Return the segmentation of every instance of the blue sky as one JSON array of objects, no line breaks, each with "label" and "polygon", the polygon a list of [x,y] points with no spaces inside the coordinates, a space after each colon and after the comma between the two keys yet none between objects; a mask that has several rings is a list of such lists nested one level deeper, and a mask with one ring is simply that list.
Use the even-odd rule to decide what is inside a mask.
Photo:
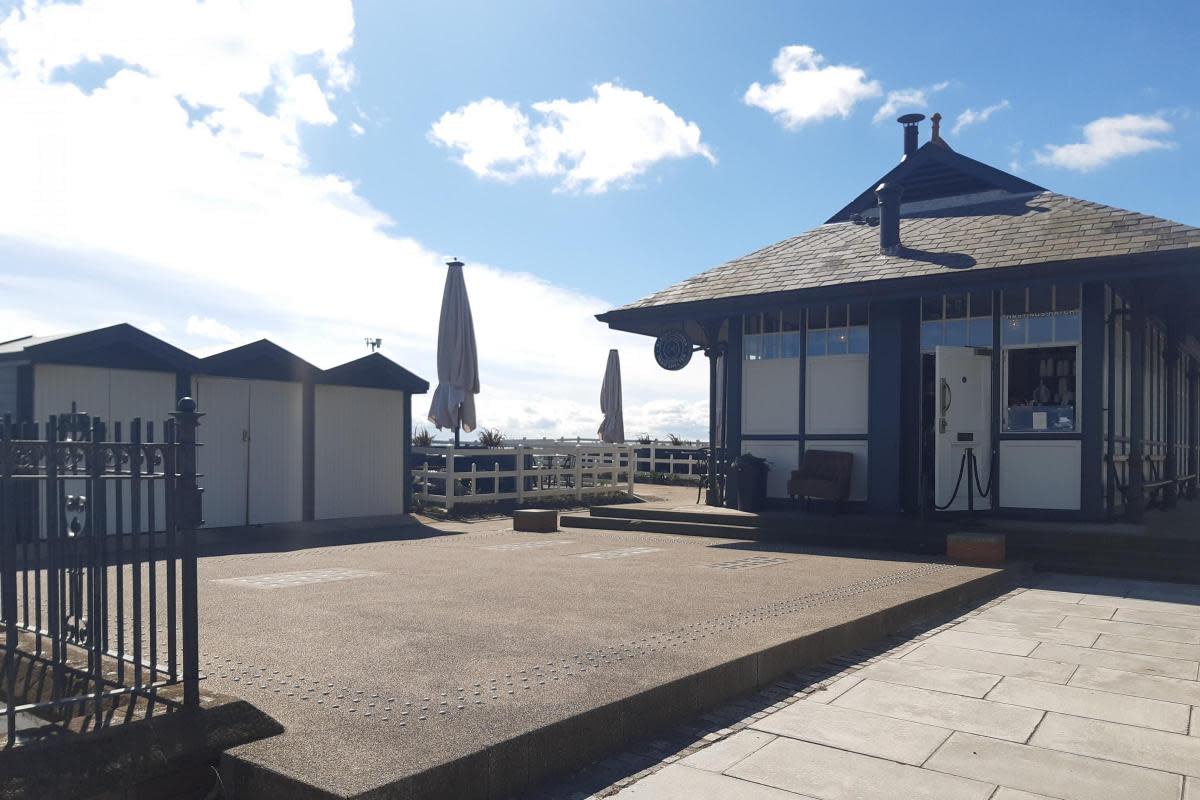
[{"label": "blue sky", "polygon": [[[464,258],[482,344],[480,422],[518,434],[591,435],[598,420],[597,395],[607,347],[622,348],[629,432],[703,434],[705,416],[702,366],[677,375],[656,370],[648,340],[606,332],[590,315],[820,223],[898,161],[901,139],[896,114],[941,111],[944,137],[957,150],[1060,192],[1198,224],[1200,4],[1190,3],[875,4],[622,2],[417,4],[365,0],[359,3],[85,2],[70,6],[0,4],[0,103],[21,110],[0,129],[0,176],[8,188],[0,205],[0,335],[55,331],[127,319],[201,354],[265,335],[324,367],[363,353],[362,336],[382,335],[386,355],[433,379],[433,330],[445,255]],[[82,288],[88,300],[64,314],[56,297]]]}]

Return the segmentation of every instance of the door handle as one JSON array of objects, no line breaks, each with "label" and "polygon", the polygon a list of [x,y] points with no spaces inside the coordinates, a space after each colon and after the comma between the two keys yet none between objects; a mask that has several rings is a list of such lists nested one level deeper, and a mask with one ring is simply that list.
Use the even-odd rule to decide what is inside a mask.
[{"label": "door handle", "polygon": [[940,404],[941,408],[940,415],[945,415],[950,409],[952,402],[952,390],[947,380],[942,377],[941,384],[941,400]]}]

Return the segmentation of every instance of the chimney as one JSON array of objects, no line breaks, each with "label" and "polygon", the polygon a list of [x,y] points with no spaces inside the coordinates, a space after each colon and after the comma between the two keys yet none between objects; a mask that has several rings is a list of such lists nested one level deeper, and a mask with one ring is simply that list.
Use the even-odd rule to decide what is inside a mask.
[{"label": "chimney", "polygon": [[906,158],[916,152],[918,148],[918,123],[926,118],[924,115],[915,113],[901,116],[896,120],[904,126],[904,157]]},{"label": "chimney", "polygon": [[903,187],[897,183],[882,183],[875,189],[879,210],[880,252],[885,255],[897,255],[901,249],[900,232],[900,205]]}]

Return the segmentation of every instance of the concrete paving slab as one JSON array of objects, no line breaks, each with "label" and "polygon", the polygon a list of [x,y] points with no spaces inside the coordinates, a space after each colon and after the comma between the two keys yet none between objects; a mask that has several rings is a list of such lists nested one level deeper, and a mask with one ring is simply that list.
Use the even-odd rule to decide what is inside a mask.
[{"label": "concrete paving slab", "polygon": [[994,784],[926,770],[885,760],[786,738],[780,738],[761,749],[731,769],[728,774],[748,780],[827,800],[965,800],[987,800],[996,788]]},{"label": "concrete paving slab", "polygon": [[1185,787],[1183,795],[1183,800],[1200,800],[1200,780],[1192,778],[1185,778]]},{"label": "concrete paving slab", "polygon": [[1200,643],[1200,630],[1149,624],[1142,622],[1130,621],[1085,619],[1076,617],[1066,619],[1059,625],[1062,629],[1092,632],[1102,634],[1106,633],[1193,644]]},{"label": "concrete paving slab", "polygon": [[1200,645],[1112,634],[1102,634],[1093,646],[1096,649],[1100,649],[1159,656],[1200,662]]},{"label": "concrete paving slab", "polygon": [[1182,628],[1200,632],[1200,613],[1182,613],[1174,611],[1150,610],[1139,608],[1120,608],[1114,616],[1114,620],[1168,627]]},{"label": "concrete paving slab", "polygon": [[1146,655],[1099,650],[1047,643],[1042,643],[1029,655],[1033,659],[1042,659],[1065,663],[1105,667],[1143,674],[1196,680],[1199,666],[1197,662]]},{"label": "concrete paving slab", "polygon": [[1191,706],[1126,695],[1116,695],[1105,691],[1006,677],[987,696],[987,700],[1083,717],[1151,728],[1178,733],[1187,733]]},{"label": "concrete paving slab", "polygon": [[839,705],[844,696],[837,703],[829,705],[797,703],[755,722],[751,727],[765,732],[913,765],[921,765],[951,734],[951,730],[861,711]]},{"label": "concrete paving slab", "polygon": [[1050,712],[1030,741],[1033,745],[1076,754],[1194,777],[1200,777],[1200,738],[1109,722],[1083,719]]},{"label": "concrete paving slab", "polygon": [[952,646],[968,649],[1022,656],[1028,655],[1040,643],[1035,640],[995,634],[986,634],[963,631],[957,628],[937,633],[928,639],[928,643]]},{"label": "concrete paving slab", "polygon": [[828,704],[862,681],[862,677],[857,675],[847,675],[842,677],[825,687],[819,687],[806,698],[807,701],[816,704]]},{"label": "concrete paving slab", "polygon": [[979,614],[975,619],[1043,627],[1056,627],[1067,617],[1063,614],[1041,613],[1017,609],[1002,605],[996,605]]},{"label": "concrete paving slab", "polygon": [[1106,692],[1147,698],[1174,703],[1189,704],[1200,704],[1200,682],[1190,680],[1142,675],[1125,671],[1092,666],[1080,666],[1071,678],[1067,685],[1100,690]]},{"label": "concrete paving slab", "polygon": [[1112,617],[1116,610],[1116,606],[1087,605],[1043,599],[1020,594],[1000,604],[995,608],[1006,608],[1012,610],[1046,614],[1055,614],[1102,619],[1107,619]]},{"label": "concrete paving slab", "polygon": [[623,790],[615,796],[621,800],[817,800],[782,790],[678,764],[670,766]]},{"label": "concrete paving slab", "polygon": [[1079,603],[1086,594],[1080,592],[1068,591],[1046,588],[1029,588],[1021,595],[1029,599],[1042,599],[1068,603]]},{"label": "concrete paving slab", "polygon": [[1056,800],[1045,795],[1036,794],[1001,786],[990,800]]},{"label": "concrete paving slab", "polygon": [[1137,582],[1131,579],[1098,576],[1081,574],[1055,573],[1045,573],[1038,576],[1034,585],[1038,588],[1069,592],[1076,592],[1083,595],[1125,597],[1132,589]]},{"label": "concrete paving slab", "polygon": [[971,697],[982,698],[1000,681],[999,676],[948,667],[891,659],[884,659],[865,667],[857,673],[859,679],[868,678],[883,682],[928,689]]},{"label": "concrete paving slab", "polygon": [[904,657],[904,661],[939,665],[1001,676],[1009,675],[1056,683],[1066,683],[1075,669],[1075,665],[1025,657],[983,652],[947,646],[924,644]]},{"label": "concrete paving slab", "polygon": [[1176,800],[1180,794],[1182,782],[1180,776],[1144,768],[1033,746],[1020,744],[964,733],[955,733],[925,765],[927,769],[993,783],[1003,782],[1007,787],[1066,800]]},{"label": "concrete paving slab", "polygon": [[834,705],[952,730],[966,731],[986,736],[1020,742],[1026,741],[1037,726],[1043,715],[1043,711],[912,687],[901,686],[866,680],[835,701]]},{"label": "concrete paving slab", "polygon": [[1200,736],[1200,706],[1193,707],[1190,722],[1190,734],[1194,736]]},{"label": "concrete paving slab", "polygon": [[679,763],[693,768],[716,772],[723,772],[754,752],[775,739],[775,735],[756,730],[744,729],[706,747],[681,760]]},{"label": "concrete paving slab", "polygon": [[1092,646],[1100,634],[1094,632],[1071,630],[1055,627],[1034,626],[1023,624],[1001,622],[979,618],[964,620],[955,627],[956,631],[999,635],[1087,647]]}]

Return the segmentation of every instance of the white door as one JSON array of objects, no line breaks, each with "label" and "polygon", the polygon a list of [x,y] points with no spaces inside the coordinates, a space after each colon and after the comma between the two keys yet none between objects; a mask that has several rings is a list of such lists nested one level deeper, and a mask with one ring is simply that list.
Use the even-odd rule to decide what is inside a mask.
[{"label": "white door", "polygon": [[248,494],[250,382],[242,379],[201,376],[195,379],[195,397],[199,411],[203,413],[197,435],[199,445],[197,456],[198,471],[203,475],[198,481],[203,488],[203,515],[207,528],[247,525]]},{"label": "white door", "polygon": [[248,522],[253,524],[297,521],[302,519],[303,468],[302,445],[302,388],[300,383],[257,380],[249,381],[249,449]]},{"label": "white door", "polygon": [[316,388],[315,460],[315,515],[317,519],[398,514],[403,513],[404,484],[408,478],[404,461],[404,445],[408,434],[403,425],[404,394],[400,391],[319,384]]},{"label": "white door", "polygon": [[[990,476],[991,452],[991,357],[989,351],[958,347],[937,347],[935,351],[936,412],[935,441],[935,501],[939,509],[952,511],[967,510],[970,473],[964,459],[969,449],[974,453],[979,486],[987,490]],[[991,507],[991,498],[981,499],[975,488],[975,509]]]}]

